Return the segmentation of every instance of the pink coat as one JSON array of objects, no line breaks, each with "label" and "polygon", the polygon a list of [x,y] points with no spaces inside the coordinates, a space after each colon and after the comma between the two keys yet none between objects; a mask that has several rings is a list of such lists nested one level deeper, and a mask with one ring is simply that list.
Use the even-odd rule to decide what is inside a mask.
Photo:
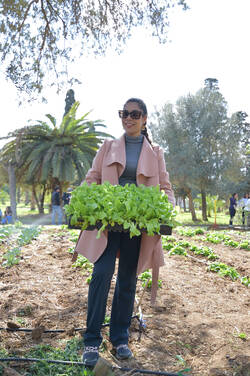
[{"label": "pink coat", "polygon": [[[85,179],[88,184],[95,182],[99,184],[107,181],[114,185],[119,184],[118,180],[125,168],[126,162],[125,139],[124,135],[118,139],[112,140],[105,140],[103,144],[97,153],[93,161],[92,167],[88,172]],[[170,202],[175,206],[175,199],[166,169],[163,151],[159,146],[151,146],[144,136],[143,143],[138,163],[136,180],[138,185],[143,184],[146,186],[153,186],[160,185],[160,188],[165,191]],[[152,268],[152,303],[154,303],[156,296],[159,272],[159,267],[164,265],[164,257],[160,235],[149,236],[145,233],[142,233],[141,244],[137,272],[138,275],[147,269]],[[100,238],[96,240],[97,230],[93,231],[83,231],[79,238],[75,251],[83,255],[92,263],[96,262],[105,250],[107,243],[108,231],[102,232]]]}]

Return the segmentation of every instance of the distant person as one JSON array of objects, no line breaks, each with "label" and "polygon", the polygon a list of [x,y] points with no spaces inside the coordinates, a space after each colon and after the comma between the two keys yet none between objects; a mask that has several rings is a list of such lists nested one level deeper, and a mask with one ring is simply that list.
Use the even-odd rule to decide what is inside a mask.
[{"label": "distant person", "polygon": [[233,193],[231,197],[230,198],[230,203],[229,207],[230,219],[229,226],[232,227],[233,223],[233,219],[236,213],[236,209],[237,203],[238,195],[237,193]]},{"label": "distant person", "polygon": [[52,225],[55,225],[56,223],[56,217],[57,215],[58,225],[62,225],[63,214],[61,206],[60,192],[60,188],[57,186],[56,186],[52,194]]},{"label": "distant person", "polygon": [[2,210],[0,208],[0,223],[2,223],[2,216],[3,218]]},{"label": "distant person", "polygon": [[243,208],[242,209],[242,223],[244,227],[245,224],[245,220],[246,218],[245,213],[249,198],[249,196],[247,192],[241,200],[239,200],[239,207]]},{"label": "distant person", "polygon": [[65,205],[69,204],[71,196],[71,193],[73,189],[72,188],[68,188],[66,193],[65,191],[62,196],[63,206],[65,206]]},{"label": "distant person", "polygon": [[[64,208],[64,206],[69,204],[71,196],[71,193],[73,189],[69,187],[67,190],[67,192],[64,192],[62,196],[63,206]],[[65,223],[67,224],[69,223],[69,219],[66,215],[65,210],[64,211],[65,219]]]},{"label": "distant person", "polygon": [[7,206],[4,213],[4,217],[2,219],[1,223],[4,224],[13,224],[12,211],[10,206]]}]

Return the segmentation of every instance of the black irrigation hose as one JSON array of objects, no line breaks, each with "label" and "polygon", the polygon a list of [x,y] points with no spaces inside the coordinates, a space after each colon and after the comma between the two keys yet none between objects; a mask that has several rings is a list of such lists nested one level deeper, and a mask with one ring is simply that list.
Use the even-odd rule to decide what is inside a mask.
[{"label": "black irrigation hose", "polygon": [[[6,328],[0,327],[0,330],[4,330],[12,332],[18,331],[27,332],[31,332],[35,329],[21,328]],[[65,329],[56,329],[52,330],[44,330],[43,333],[62,333],[68,331]],[[134,315],[136,316],[132,316],[132,319],[136,318],[139,322],[141,326],[141,319],[137,316],[139,315]],[[81,331],[85,330],[85,328],[74,328],[74,331]],[[102,327],[106,327],[110,325],[109,323],[105,324],[102,324]]]},{"label": "black irrigation hose", "polygon": [[[84,363],[82,362],[68,361],[52,360],[33,358],[22,358],[10,357],[8,358],[0,358],[0,362],[7,362],[11,361],[22,362],[43,362],[56,364],[75,365],[80,366],[84,366]],[[133,371],[133,373],[150,374],[165,376],[186,376],[181,373],[182,372],[177,373],[179,374],[160,371],[146,370],[140,369],[136,369],[124,367],[117,367],[115,366],[111,368],[116,369],[123,372],[129,372]]]}]

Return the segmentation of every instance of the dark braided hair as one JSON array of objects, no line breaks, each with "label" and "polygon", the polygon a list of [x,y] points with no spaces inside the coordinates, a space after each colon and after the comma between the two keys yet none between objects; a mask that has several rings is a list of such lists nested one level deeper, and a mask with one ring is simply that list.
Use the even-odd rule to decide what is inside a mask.
[{"label": "dark braided hair", "polygon": [[[129,98],[124,105],[125,108],[126,104],[133,102],[137,103],[139,107],[142,111],[143,115],[144,116],[148,114],[146,105],[143,100],[142,100],[138,98]],[[149,137],[146,125],[146,121],[144,124],[144,129],[141,130],[141,134],[145,136],[149,143],[152,145],[152,141]]]}]

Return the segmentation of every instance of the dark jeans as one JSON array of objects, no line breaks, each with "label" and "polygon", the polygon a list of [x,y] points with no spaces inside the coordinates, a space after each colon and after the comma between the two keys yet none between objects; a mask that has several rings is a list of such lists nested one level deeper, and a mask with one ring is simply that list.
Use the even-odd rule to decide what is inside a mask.
[{"label": "dark jeans", "polygon": [[229,221],[230,225],[232,225],[234,216],[235,216],[236,212],[237,211],[233,208],[229,208],[230,218],[230,223]]},{"label": "dark jeans", "polygon": [[137,280],[136,275],[140,246],[141,236],[130,238],[129,233],[109,232],[107,246],[104,252],[94,265],[92,277],[89,288],[88,299],[87,328],[84,337],[84,342],[85,346],[100,346],[102,339],[100,331],[105,317],[106,306],[111,280],[115,269],[116,255],[119,248],[120,254],[118,272],[115,290],[113,298],[110,325],[110,342],[115,346],[128,343],[128,332],[131,322],[131,318],[133,311]]}]

